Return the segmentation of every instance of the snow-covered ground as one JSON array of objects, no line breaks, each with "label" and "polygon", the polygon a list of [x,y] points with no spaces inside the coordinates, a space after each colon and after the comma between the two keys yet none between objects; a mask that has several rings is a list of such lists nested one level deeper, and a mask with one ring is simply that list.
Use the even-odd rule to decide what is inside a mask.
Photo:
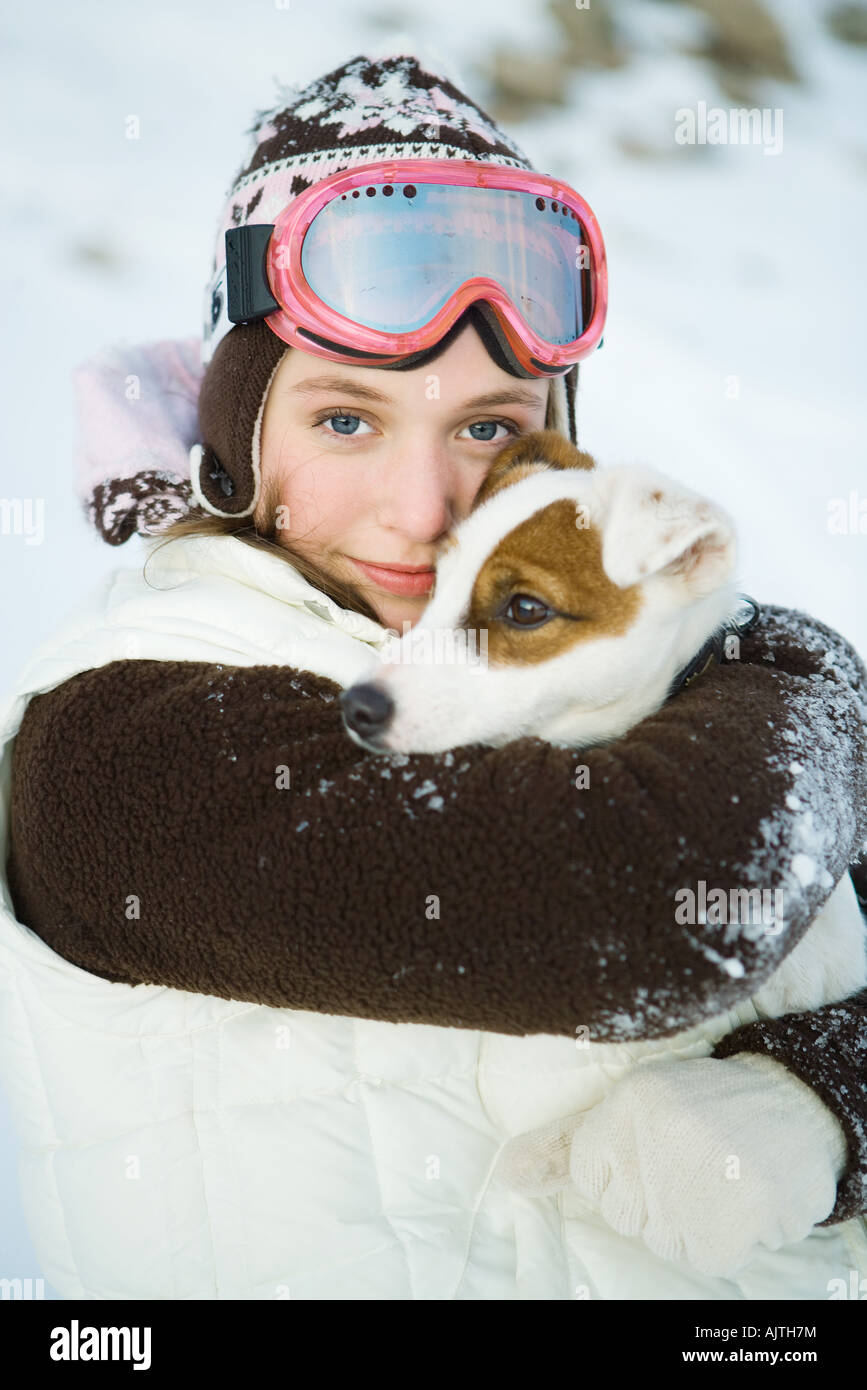
[{"label": "snow-covered ground", "polygon": [[[657,0],[623,0],[616,13],[637,54],[622,70],[574,73],[568,104],[507,128],[542,171],[563,176],[587,198],[601,222],[610,258],[611,304],[604,346],[581,370],[580,441],[604,463],[644,460],[717,497],[736,517],[741,535],[741,587],[759,599],[805,609],[835,627],[867,655],[867,476],[864,435],[866,284],[862,266],[867,222],[867,52],[831,39],[822,23],[825,0],[773,0],[804,82],[762,84],[760,106],[782,111],[782,148],[767,154],[762,144],[680,145],[675,140],[678,110],[733,106],[705,63],[680,53],[702,27],[693,10]],[[416,1],[385,13],[339,0],[240,5],[224,0],[185,0],[181,5],[95,0],[77,8],[50,1],[6,11],[3,67],[2,256],[4,409],[0,415],[0,499],[44,499],[44,541],[32,546],[23,534],[0,534],[1,689],[35,646],[107,569],[140,559],[138,539],[112,550],[87,527],[74,491],[72,367],[107,345],[195,334],[218,211],[244,150],[253,111],[271,104],[273,81],[309,80],[400,28],[443,55],[466,90],[485,106],[482,66],[499,43],[529,53],[558,45],[558,30],[532,0]],[[40,1273],[18,1210],[12,1148],[5,1111],[0,1116],[0,1278]],[[864,533],[828,529],[835,498],[850,504],[864,509]],[[140,139],[125,138],[129,116],[139,117]]]}]

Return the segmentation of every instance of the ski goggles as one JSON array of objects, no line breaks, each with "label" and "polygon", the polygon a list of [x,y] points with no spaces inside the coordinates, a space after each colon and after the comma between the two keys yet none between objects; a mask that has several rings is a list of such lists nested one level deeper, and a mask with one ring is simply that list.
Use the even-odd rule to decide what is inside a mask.
[{"label": "ski goggles", "polygon": [[604,243],[596,218],[587,203],[568,185],[549,176],[494,163],[431,159],[373,162],[331,175],[293,198],[274,223],[250,224],[225,231],[226,261],[206,290],[202,360],[206,364],[232,325],[262,319],[286,344],[339,363],[389,367],[434,347],[470,304],[476,303],[511,367],[519,376],[536,377],[562,374],[600,345],[607,308],[607,276]]}]

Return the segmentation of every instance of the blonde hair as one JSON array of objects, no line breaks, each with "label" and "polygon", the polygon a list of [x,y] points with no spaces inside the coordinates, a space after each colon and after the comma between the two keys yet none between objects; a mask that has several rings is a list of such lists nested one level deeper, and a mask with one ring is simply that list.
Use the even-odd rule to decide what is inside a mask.
[{"label": "blonde hair", "polygon": [[[330,575],[318,565],[301,554],[292,546],[277,540],[277,525],[279,493],[277,479],[263,477],[260,497],[253,514],[239,518],[215,516],[197,508],[194,514],[182,518],[168,525],[161,533],[162,541],[149,555],[144,567],[162,545],[185,536],[215,537],[231,535],[249,545],[276,555],[292,566],[306,580],[343,608],[360,613],[377,623],[381,621],[373,607],[354,584]],[[545,428],[556,428],[553,382],[550,383],[546,409]]]}]

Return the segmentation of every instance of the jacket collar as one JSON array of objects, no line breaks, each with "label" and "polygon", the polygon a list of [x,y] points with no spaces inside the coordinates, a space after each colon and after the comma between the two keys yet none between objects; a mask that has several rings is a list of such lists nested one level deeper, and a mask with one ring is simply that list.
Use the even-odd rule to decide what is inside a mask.
[{"label": "jacket collar", "polygon": [[290,561],[229,536],[184,536],[165,544],[156,536],[148,546],[147,575],[152,579],[161,573],[167,576],[215,574],[233,579],[267,594],[279,601],[310,613],[334,629],[378,649],[386,645],[392,635],[387,628],[359,613],[343,608],[304,578]]}]

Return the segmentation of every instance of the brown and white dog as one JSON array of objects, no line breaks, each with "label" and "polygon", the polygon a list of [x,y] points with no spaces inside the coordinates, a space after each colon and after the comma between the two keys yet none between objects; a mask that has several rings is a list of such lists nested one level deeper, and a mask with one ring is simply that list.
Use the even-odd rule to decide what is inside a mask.
[{"label": "brown and white dog", "polygon": [[731,519],[713,503],[647,467],[627,466],[598,469],[593,459],[552,430],[522,435],[498,454],[475,499],[472,510],[439,551],[433,595],[418,622],[374,660],[370,673],[340,696],[346,728],[357,744],[378,752],[436,752],[473,742],[496,746],[526,735],[574,748],[611,741],[662,706],[674,679],[733,611],[735,535]]}]

